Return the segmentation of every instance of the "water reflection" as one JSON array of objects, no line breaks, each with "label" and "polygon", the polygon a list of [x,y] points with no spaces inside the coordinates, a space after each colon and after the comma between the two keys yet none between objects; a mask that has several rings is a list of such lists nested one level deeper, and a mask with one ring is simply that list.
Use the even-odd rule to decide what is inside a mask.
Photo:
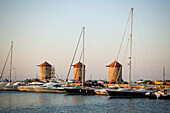
[{"label": "water reflection", "polygon": [[9,108],[11,105],[11,95],[9,95],[7,101]]},{"label": "water reflection", "polygon": [[65,103],[70,104],[68,103],[76,105],[81,104],[85,103],[84,102],[84,99],[82,95],[64,95],[64,97],[63,98]]},{"label": "water reflection", "polygon": [[2,97],[0,100],[2,103],[3,101],[3,106],[0,107],[4,108],[13,107],[19,106],[24,107],[25,106],[29,106],[30,104],[34,104],[36,99],[36,95],[33,99],[33,95],[32,94],[28,94],[24,95],[24,93],[15,93],[10,92],[6,93],[1,93],[1,97]]},{"label": "water reflection", "polygon": [[132,103],[132,100],[130,99],[128,99],[127,104],[128,102],[127,107],[127,109],[130,113],[131,111],[134,107],[131,105],[134,105],[130,103]]},{"label": "water reflection", "polygon": [[41,106],[48,102],[49,103],[51,103],[51,100],[54,98],[49,98],[48,96],[43,94],[44,93],[38,93],[37,97],[38,99],[37,98],[39,106]]},{"label": "water reflection", "polygon": [[74,96],[72,97],[73,101],[73,104],[76,105],[81,103],[81,105],[84,101],[84,98],[81,96]]}]

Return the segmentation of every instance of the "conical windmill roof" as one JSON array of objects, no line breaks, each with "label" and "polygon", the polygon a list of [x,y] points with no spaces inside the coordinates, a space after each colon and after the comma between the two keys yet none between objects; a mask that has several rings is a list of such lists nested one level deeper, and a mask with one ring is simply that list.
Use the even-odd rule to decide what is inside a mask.
[{"label": "conical windmill roof", "polygon": [[82,63],[80,62],[77,63],[72,66],[77,67],[82,67]]},{"label": "conical windmill roof", "polygon": [[45,62],[37,66],[42,66],[51,67],[51,65],[49,63],[45,61]]},{"label": "conical windmill roof", "polygon": [[[122,67],[122,65],[118,62],[115,61],[113,62],[106,67],[115,67],[113,66],[118,67]],[[116,62],[116,66],[115,64]]]}]

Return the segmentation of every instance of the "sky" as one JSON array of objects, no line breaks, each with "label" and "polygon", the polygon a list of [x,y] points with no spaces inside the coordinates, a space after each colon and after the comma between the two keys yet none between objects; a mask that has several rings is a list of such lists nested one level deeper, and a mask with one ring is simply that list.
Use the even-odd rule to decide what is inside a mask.
[{"label": "sky", "polygon": [[[13,65],[12,80],[16,73],[17,79],[22,80],[29,78],[34,78],[39,75],[39,69],[38,65],[46,61],[55,67],[56,74],[64,79],[66,78],[76,46],[82,27],[85,27],[85,52],[86,80],[91,79],[104,79],[108,80],[108,69],[107,65],[111,63],[116,59],[122,38],[130,12],[131,8],[134,8],[133,18],[132,47],[132,81],[139,79],[146,79],[157,80],[162,79],[163,71],[163,67],[165,67],[166,79],[170,79],[170,52],[169,48],[170,38],[170,28],[169,30],[170,22],[170,0],[90,0],[0,0],[0,16],[1,14],[0,23],[0,73],[4,65],[12,41],[14,42]],[[128,63],[129,49],[127,52],[124,62],[122,61],[130,30],[130,24],[128,24],[126,36],[123,44],[118,62],[122,64],[123,68],[122,76],[125,81],[128,81]],[[82,47],[82,39],[77,54],[73,64],[77,63],[79,60],[80,54]],[[8,78],[9,74],[9,60],[4,72],[3,78]],[[73,79],[73,68],[68,78]]]}]

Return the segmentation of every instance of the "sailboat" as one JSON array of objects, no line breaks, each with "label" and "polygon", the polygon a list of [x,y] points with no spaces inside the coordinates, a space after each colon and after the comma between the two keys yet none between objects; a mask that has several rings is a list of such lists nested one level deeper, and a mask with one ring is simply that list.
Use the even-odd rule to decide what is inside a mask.
[{"label": "sailboat", "polygon": [[[64,89],[66,92],[66,94],[71,95],[94,95],[95,93],[93,88],[88,88],[84,86],[85,78],[85,72],[84,57],[84,44],[85,32],[85,28],[84,26],[82,30],[83,34],[83,42],[82,57],[83,57],[82,60],[81,66],[82,70],[81,68],[82,72],[82,76],[81,83],[82,81],[82,86],[67,87],[64,88]],[[70,67],[69,72],[71,68],[72,67]],[[72,66],[72,62],[71,65],[69,66]],[[67,78],[68,80],[68,75]],[[77,48],[76,49],[77,51]],[[74,55],[75,57],[75,54]],[[73,58],[74,60],[74,57]],[[73,60],[72,61],[73,63]],[[80,65],[80,62],[79,63]]]},{"label": "sailboat", "polygon": [[145,95],[147,92],[151,92],[151,90],[132,90],[131,74],[131,64],[132,48],[132,30],[133,14],[133,8],[131,8],[131,27],[130,31],[131,29],[130,36],[130,49],[129,64],[129,88],[125,88],[111,89],[107,90],[108,93],[110,97],[123,98],[143,98],[147,96]]},{"label": "sailboat", "polygon": [[[11,80],[12,68],[13,70],[12,65],[12,61],[13,47],[13,40],[11,43],[11,47],[7,58],[8,60],[9,55],[11,55],[10,68],[10,74],[9,79],[9,83],[4,86],[3,89],[4,90],[18,90],[17,87],[17,86],[12,85]],[[3,76],[3,72],[5,68],[7,61],[6,59],[5,65],[2,71],[1,78]]]}]

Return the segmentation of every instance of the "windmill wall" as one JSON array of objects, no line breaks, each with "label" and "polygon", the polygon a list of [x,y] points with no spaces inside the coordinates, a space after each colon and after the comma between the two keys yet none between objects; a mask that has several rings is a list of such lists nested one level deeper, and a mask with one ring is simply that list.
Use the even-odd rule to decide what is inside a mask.
[{"label": "windmill wall", "polygon": [[[117,81],[115,80],[120,81],[122,80],[122,65],[119,63],[115,61],[113,62],[107,66],[105,67],[109,67],[109,81]],[[115,65],[115,69],[114,68]],[[116,63],[117,64],[115,64],[115,63]],[[113,71],[114,71],[114,72],[113,73]]]}]

